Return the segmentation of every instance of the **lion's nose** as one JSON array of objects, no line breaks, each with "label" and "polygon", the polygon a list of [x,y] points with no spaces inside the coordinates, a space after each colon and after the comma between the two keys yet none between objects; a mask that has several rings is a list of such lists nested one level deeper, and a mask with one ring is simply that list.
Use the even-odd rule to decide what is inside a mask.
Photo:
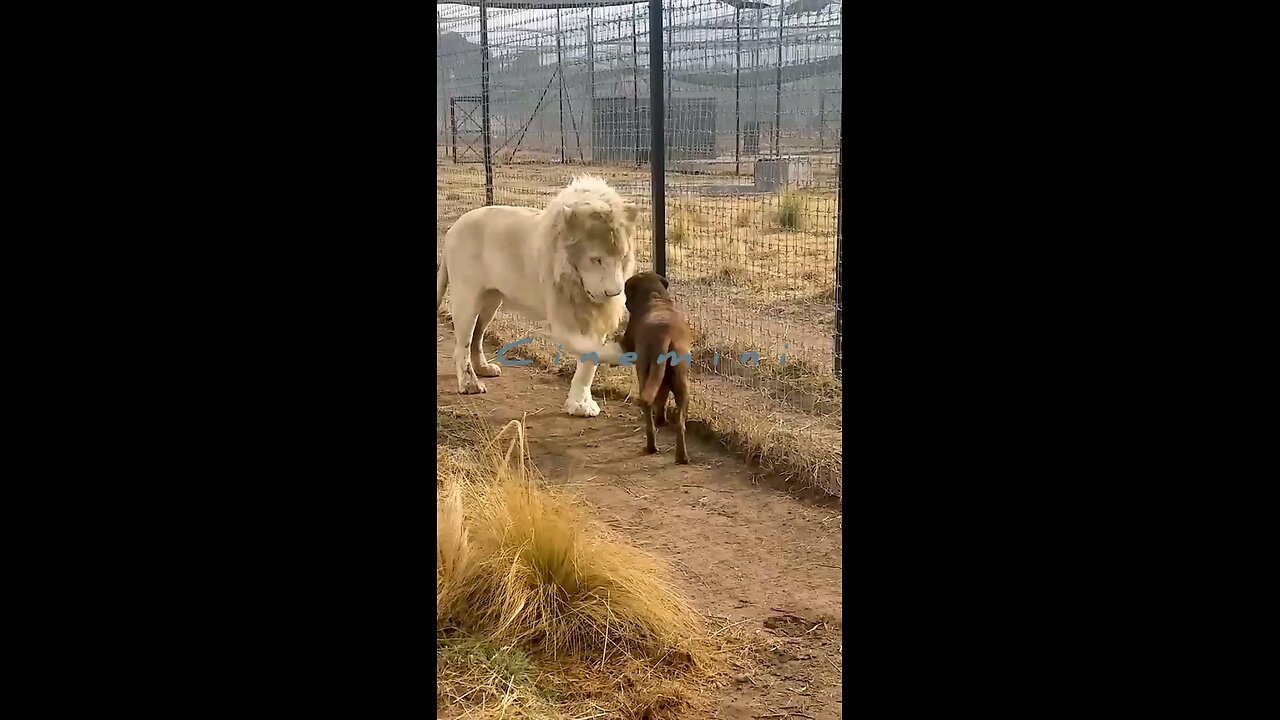
[{"label": "lion's nose", "polygon": [[612,297],[617,296],[621,294],[621,291],[610,293],[606,290],[606,293],[605,293],[607,297]]}]

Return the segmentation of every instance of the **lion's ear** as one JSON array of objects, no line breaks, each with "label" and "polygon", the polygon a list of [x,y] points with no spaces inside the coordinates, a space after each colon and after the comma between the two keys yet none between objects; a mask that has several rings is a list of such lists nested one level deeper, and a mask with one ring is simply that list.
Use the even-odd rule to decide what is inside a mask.
[{"label": "lion's ear", "polygon": [[623,213],[625,218],[628,223],[634,223],[640,211],[639,206],[628,201],[623,204]]},{"label": "lion's ear", "polygon": [[661,281],[664,288],[669,289],[669,283],[667,279],[662,275],[657,275]]}]

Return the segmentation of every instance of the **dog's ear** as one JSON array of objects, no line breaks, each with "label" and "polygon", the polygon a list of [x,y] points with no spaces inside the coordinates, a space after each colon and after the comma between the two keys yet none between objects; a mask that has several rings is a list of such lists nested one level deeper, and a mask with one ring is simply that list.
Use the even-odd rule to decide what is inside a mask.
[{"label": "dog's ear", "polygon": [[667,279],[662,275],[657,275],[665,289],[669,289],[669,283]]},{"label": "dog's ear", "polygon": [[627,200],[623,205],[623,214],[626,222],[634,224],[640,211],[639,206]]}]

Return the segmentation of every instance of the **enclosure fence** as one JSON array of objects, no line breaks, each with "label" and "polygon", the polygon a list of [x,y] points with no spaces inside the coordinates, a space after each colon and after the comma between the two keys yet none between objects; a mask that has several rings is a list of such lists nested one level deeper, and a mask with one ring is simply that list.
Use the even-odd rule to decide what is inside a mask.
[{"label": "enclosure fence", "polygon": [[[831,0],[501,1],[437,3],[436,69],[437,254],[449,226],[464,212],[488,203],[541,207],[577,173],[597,173],[643,208],[638,267],[663,272],[696,328],[695,366],[704,387],[728,408],[788,418],[806,433],[839,442],[842,395],[842,236],[841,1]],[[502,319],[538,337],[536,326],[509,314]]]}]

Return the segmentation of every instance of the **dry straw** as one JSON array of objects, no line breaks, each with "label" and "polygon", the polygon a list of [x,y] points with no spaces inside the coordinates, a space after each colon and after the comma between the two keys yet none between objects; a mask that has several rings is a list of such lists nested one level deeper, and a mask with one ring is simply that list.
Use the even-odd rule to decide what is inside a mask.
[{"label": "dry straw", "polygon": [[[465,447],[437,447],[437,470],[444,478],[437,489],[437,705],[467,717],[574,717],[572,711],[606,707],[613,717],[658,719],[696,716],[723,670],[725,650],[741,649],[742,642],[706,630],[705,623],[674,586],[664,565],[628,544],[590,516],[573,499],[543,485],[528,460],[523,423],[513,420],[495,438]],[[438,418],[475,428],[480,421],[438,409]]]}]

